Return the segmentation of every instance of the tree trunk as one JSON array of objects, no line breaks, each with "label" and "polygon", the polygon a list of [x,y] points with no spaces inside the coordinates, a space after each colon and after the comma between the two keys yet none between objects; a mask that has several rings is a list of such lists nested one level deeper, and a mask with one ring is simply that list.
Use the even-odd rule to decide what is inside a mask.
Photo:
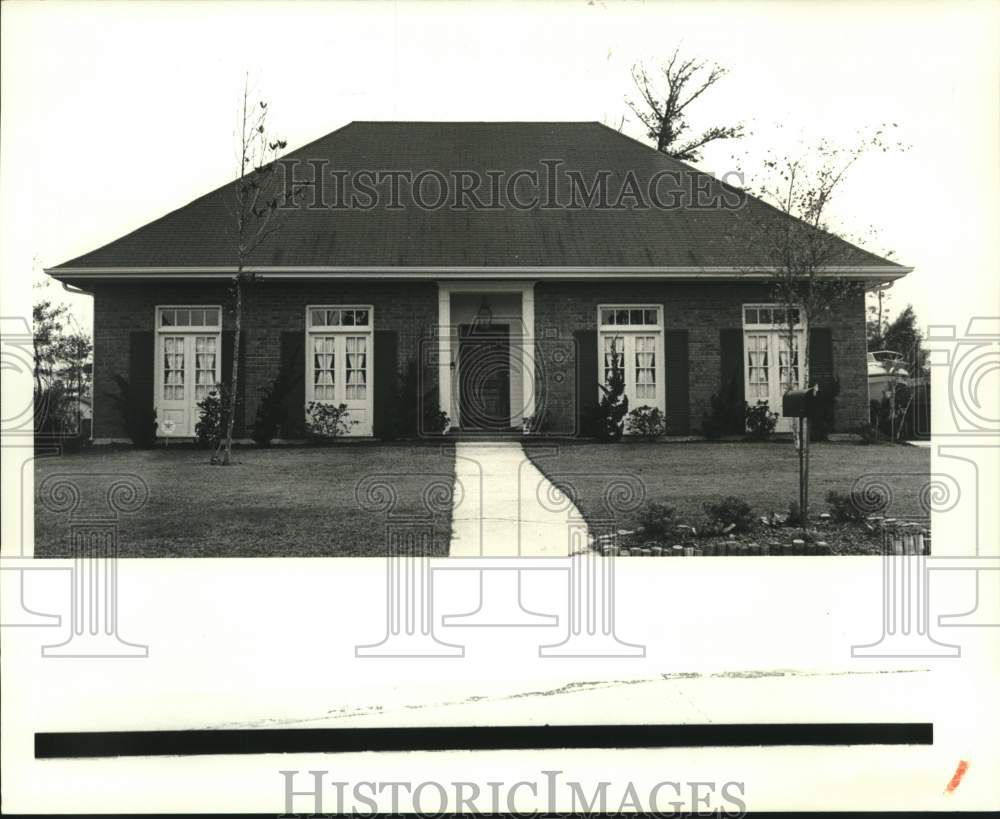
[{"label": "tree trunk", "polygon": [[241,263],[238,270],[235,281],[235,330],[232,357],[232,370],[230,380],[225,435],[221,441],[214,460],[221,465],[231,465],[231,451],[237,400],[237,389],[239,370],[239,359],[243,310],[243,280]]}]

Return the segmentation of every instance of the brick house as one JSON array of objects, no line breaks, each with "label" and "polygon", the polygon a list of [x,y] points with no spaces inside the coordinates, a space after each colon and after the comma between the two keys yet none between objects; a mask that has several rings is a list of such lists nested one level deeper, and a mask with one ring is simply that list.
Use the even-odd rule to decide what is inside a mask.
[{"label": "brick house", "polygon": [[[255,251],[248,268],[259,277],[249,290],[240,366],[238,437],[248,437],[263,393],[283,370],[287,386],[280,438],[301,438],[309,402],[347,404],[351,435],[386,437],[417,432],[438,409],[460,430],[519,430],[527,423],[552,434],[584,434],[614,352],[624,369],[630,406],[657,406],[667,414],[674,434],[697,433],[713,395],[779,404],[788,369],[802,382],[798,340],[789,351],[765,266],[754,266],[731,237],[740,213],[768,206],[598,123],[461,123],[355,122],[282,158],[283,184],[300,188],[299,202],[279,216],[280,225]],[[128,380],[131,393],[155,409],[159,435],[192,436],[200,398],[231,373],[234,342],[228,287],[235,270],[230,183],[93,252],[48,270],[49,275],[94,295],[94,439],[126,439],[126,425],[110,399],[118,376]],[[834,426],[845,431],[868,417],[864,295],[860,289],[809,333],[811,381],[840,384]],[[900,278],[911,270],[841,242],[842,254],[828,275],[872,285]]]}]

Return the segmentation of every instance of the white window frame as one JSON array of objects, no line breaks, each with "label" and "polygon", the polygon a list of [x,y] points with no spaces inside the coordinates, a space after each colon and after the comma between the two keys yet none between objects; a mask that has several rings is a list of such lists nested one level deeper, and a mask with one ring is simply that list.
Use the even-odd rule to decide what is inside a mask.
[{"label": "white window frame", "polygon": [[[333,404],[349,403],[345,398],[321,399],[315,397],[313,365],[313,336],[366,336],[366,368],[365,401],[368,419],[362,423],[350,423],[351,419],[347,416],[349,426],[346,434],[356,436],[369,436],[373,434],[374,389],[374,338],[375,316],[374,306],[370,304],[316,304],[305,306],[305,390],[306,408],[310,402]],[[348,325],[316,326],[311,325],[312,310],[366,310],[368,314],[368,324],[363,326]],[[339,355],[335,360],[335,367],[340,366],[342,372],[346,372],[344,357]],[[342,379],[335,379],[335,384],[342,388],[347,389]]]},{"label": "white window frame", "polygon": [[[634,380],[634,374],[630,377],[629,373],[634,370],[634,361],[630,361],[627,351],[622,351],[625,358],[626,380],[626,395],[629,401],[629,410],[642,406],[653,406],[666,413],[666,392],[667,388],[665,367],[664,342],[665,333],[663,304],[646,303],[616,303],[612,304],[598,304],[597,309],[597,335],[598,379],[603,384],[604,364],[604,336],[628,336],[653,335],[655,339],[655,372],[657,395],[655,399],[640,399],[631,394],[628,387]],[[656,324],[647,324],[643,315],[643,324],[602,324],[602,315],[604,310],[656,310]],[[603,394],[598,389],[599,397]]]},{"label": "white window frame", "polygon": [[[743,360],[741,365],[743,371],[745,400],[749,403],[755,403],[759,399],[751,396],[749,377],[749,360],[747,339],[748,335],[767,334],[769,339],[768,358],[769,379],[773,376],[777,381],[776,393],[768,398],[770,411],[780,414],[782,409],[779,396],[784,394],[785,386],[780,377],[780,358],[779,345],[783,339],[787,339],[788,326],[786,322],[756,323],[748,323],[746,319],[746,309],[759,309],[763,308],[783,310],[787,305],[771,302],[741,303],[742,338]],[[807,365],[806,356],[806,343],[808,328],[803,307],[795,307],[799,313],[799,319],[796,325],[799,357],[797,389],[803,389],[805,385]],[[790,420],[781,418],[779,422],[779,429],[790,428]],[[777,402],[771,401],[772,397],[778,398]]]},{"label": "white window frame", "polygon": [[[223,307],[218,304],[188,304],[177,304],[156,305],[154,312],[154,364],[153,405],[157,412],[157,437],[164,437],[159,426],[165,416],[161,409],[163,399],[163,339],[168,336],[213,336],[216,340],[216,384],[222,379],[222,337]],[[193,310],[206,310],[213,309],[218,311],[219,321],[217,325],[162,326],[162,311],[178,309]],[[190,362],[185,358],[185,387],[190,386],[190,410],[193,416],[189,419],[190,435],[194,435],[194,428],[198,420],[196,416],[196,379],[195,375],[196,357],[192,355]],[[191,373],[190,382],[188,378],[189,368]]]}]

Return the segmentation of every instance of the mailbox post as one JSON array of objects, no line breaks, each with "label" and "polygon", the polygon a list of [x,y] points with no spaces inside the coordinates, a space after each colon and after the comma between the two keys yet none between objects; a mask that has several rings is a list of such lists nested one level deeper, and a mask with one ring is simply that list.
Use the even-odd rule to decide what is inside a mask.
[{"label": "mailbox post", "polygon": [[808,524],[808,482],[809,460],[809,427],[808,423],[813,411],[813,398],[820,388],[816,385],[804,390],[792,390],[786,393],[783,398],[782,413],[784,417],[798,418],[799,456],[799,500],[800,522],[804,529]]}]

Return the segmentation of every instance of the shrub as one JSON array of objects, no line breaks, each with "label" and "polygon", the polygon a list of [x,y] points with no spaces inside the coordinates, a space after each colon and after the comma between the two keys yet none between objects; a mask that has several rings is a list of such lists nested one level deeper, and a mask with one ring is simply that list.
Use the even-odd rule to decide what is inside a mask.
[{"label": "shrub", "polygon": [[644,405],[629,412],[627,419],[627,428],[630,433],[641,435],[647,439],[652,440],[665,434],[669,429],[668,418],[657,408]]},{"label": "shrub", "polygon": [[870,424],[859,424],[854,431],[859,437],[859,443],[863,445],[868,445],[877,444],[879,440],[878,430]]},{"label": "shrub", "polygon": [[741,434],[745,432],[745,404],[738,394],[738,386],[734,378],[725,392],[710,397],[710,411],[703,414],[702,425],[702,433],[710,440],[715,440],[724,435]]},{"label": "shrub", "polygon": [[257,407],[252,433],[252,437],[256,445],[266,448],[277,435],[278,428],[287,421],[288,411],[285,400],[298,378],[294,373],[294,369],[288,365],[282,365],[270,385],[264,388],[261,393],[261,399]]},{"label": "shrub", "polygon": [[134,395],[127,379],[120,375],[115,375],[114,380],[118,389],[118,393],[108,393],[109,397],[118,410],[131,441],[136,447],[148,449],[155,445],[157,429],[156,414],[149,396]]},{"label": "shrub", "polygon": [[702,505],[708,521],[719,524],[724,528],[733,527],[733,531],[740,532],[747,532],[751,530],[754,524],[754,513],[752,507],[744,500],[735,496],[727,496],[716,502],[707,502]]},{"label": "shrub", "polygon": [[643,506],[638,516],[641,533],[644,539],[652,541],[666,541],[674,534],[678,524],[675,518],[675,507],[650,501]]},{"label": "shrub", "polygon": [[216,449],[225,434],[228,403],[228,388],[221,384],[217,384],[202,401],[198,402],[199,419],[195,427],[195,435],[197,444],[204,448]]},{"label": "shrub", "polygon": [[347,404],[336,405],[320,402],[312,401],[307,405],[306,420],[306,429],[308,437],[313,441],[322,442],[328,442],[348,432],[350,425],[346,418],[348,411]]},{"label": "shrub", "polygon": [[449,429],[451,422],[450,417],[443,410],[434,409],[429,412],[425,419],[425,430],[430,434],[438,435],[443,434]]},{"label": "shrub", "polygon": [[835,490],[830,490],[826,496],[826,501],[829,506],[831,515],[833,519],[841,522],[854,521],[860,521],[865,518],[865,514],[858,506],[850,494],[839,492]]},{"label": "shrub", "polygon": [[830,382],[825,382],[814,396],[812,401],[813,413],[809,423],[809,433],[810,441],[817,442],[827,441],[829,435],[834,429],[834,423],[837,401],[840,391],[840,381],[835,377]]},{"label": "shrub", "polygon": [[759,400],[752,406],[745,403],[745,420],[746,430],[750,438],[760,441],[765,440],[773,433],[779,416],[771,411],[767,401]]},{"label": "shrub", "polygon": [[625,388],[624,368],[619,364],[619,358],[613,341],[610,348],[611,362],[610,375],[606,384],[598,384],[602,394],[598,410],[598,420],[596,432],[599,439],[606,441],[617,441],[621,439],[624,429],[624,420],[628,410],[628,397],[624,394]]}]

